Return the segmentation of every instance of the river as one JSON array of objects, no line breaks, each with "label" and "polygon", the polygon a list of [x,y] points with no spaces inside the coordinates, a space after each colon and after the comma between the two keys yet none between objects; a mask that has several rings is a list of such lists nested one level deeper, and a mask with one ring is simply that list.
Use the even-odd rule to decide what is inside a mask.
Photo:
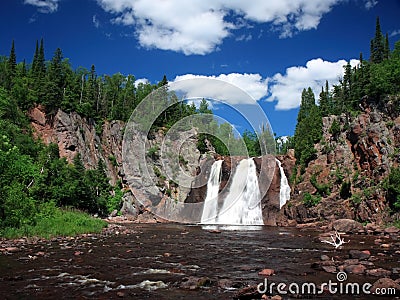
[{"label": "river", "polygon": [[[273,269],[276,273],[268,278],[269,283],[296,283],[311,282],[317,284],[336,279],[336,275],[312,268],[313,263],[320,260],[322,253],[331,257],[346,256],[349,249],[369,249],[372,255],[378,256],[382,251],[385,258],[379,263],[384,267],[399,265],[399,255],[383,251],[373,243],[374,239],[366,235],[353,235],[349,243],[344,245],[344,249],[335,250],[330,245],[322,243],[316,238],[319,233],[314,230],[301,230],[294,228],[283,228],[262,226],[237,228],[233,227],[207,227],[170,224],[129,224],[109,234],[89,235],[83,237],[43,240],[23,244],[16,252],[0,254],[0,299],[58,299],[62,298],[81,299],[110,299],[115,298],[138,299],[233,299],[245,286],[254,286],[261,283],[266,279],[258,274],[262,269]],[[366,276],[349,276],[348,280],[373,283],[376,279]],[[334,295],[323,299],[352,299],[353,296]],[[283,299],[292,299],[287,295],[282,295]],[[358,299],[365,299],[364,295]],[[261,294],[255,297],[261,298]]]}]

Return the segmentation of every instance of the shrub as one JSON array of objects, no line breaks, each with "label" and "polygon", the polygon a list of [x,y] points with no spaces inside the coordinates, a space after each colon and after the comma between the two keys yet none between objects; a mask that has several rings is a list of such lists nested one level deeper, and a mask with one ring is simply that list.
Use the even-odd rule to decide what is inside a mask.
[{"label": "shrub", "polygon": [[158,159],[159,157],[158,150],[159,152],[159,147],[156,145],[150,148],[149,149],[147,153],[147,157],[148,156],[153,159]]},{"label": "shrub", "polygon": [[384,184],[384,187],[387,192],[387,198],[391,207],[396,211],[400,211],[400,168],[392,168],[390,173]]},{"label": "shrub", "polygon": [[312,207],[317,205],[321,200],[321,196],[317,195],[311,195],[310,193],[306,192],[303,197],[303,204],[307,207]]}]

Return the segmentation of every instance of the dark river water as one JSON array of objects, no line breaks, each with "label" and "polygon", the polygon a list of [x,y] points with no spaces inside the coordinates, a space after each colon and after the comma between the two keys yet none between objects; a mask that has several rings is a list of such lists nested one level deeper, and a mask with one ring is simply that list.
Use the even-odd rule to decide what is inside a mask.
[{"label": "dark river water", "polygon": [[[268,277],[268,282],[281,283],[296,283],[311,282],[318,284],[331,280],[336,281],[336,275],[311,268],[313,262],[319,261],[322,254],[330,256],[346,256],[349,249],[370,250],[373,256],[382,251],[373,244],[374,239],[364,235],[351,236],[351,241],[341,250],[336,250],[316,239],[317,232],[292,228],[262,227],[236,229],[207,227],[166,224],[133,224],[125,226],[129,229],[122,232],[105,235],[93,235],[85,237],[42,241],[36,244],[27,244],[19,251],[9,255],[4,254],[0,255],[0,299],[108,299],[112,298],[141,299],[233,299],[242,288],[264,282],[264,278],[257,273],[265,268],[274,269],[275,275]],[[385,254],[386,258],[381,261],[381,266],[392,268],[399,265],[399,255]],[[375,279],[364,276],[349,276],[348,281],[373,283]],[[319,299],[354,299],[353,295],[342,295],[328,296],[318,296]],[[287,295],[282,295],[283,299],[293,299]],[[365,299],[366,295],[361,295],[357,299]],[[253,297],[261,299],[261,294]]]}]

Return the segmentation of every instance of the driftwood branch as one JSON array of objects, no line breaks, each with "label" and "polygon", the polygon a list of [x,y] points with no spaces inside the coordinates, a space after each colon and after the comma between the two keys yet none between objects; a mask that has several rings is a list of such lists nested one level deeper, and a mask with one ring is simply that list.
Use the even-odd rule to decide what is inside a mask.
[{"label": "driftwood branch", "polygon": [[320,242],[326,243],[332,245],[336,249],[343,245],[343,244],[351,242],[349,241],[351,240],[346,241],[341,237],[340,233],[335,230],[335,234],[332,234],[330,235],[331,241],[329,240],[323,240]]}]

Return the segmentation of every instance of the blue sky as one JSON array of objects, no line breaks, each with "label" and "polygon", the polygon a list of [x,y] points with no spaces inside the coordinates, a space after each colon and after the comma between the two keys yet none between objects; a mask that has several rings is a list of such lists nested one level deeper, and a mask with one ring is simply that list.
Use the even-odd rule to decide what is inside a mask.
[{"label": "blue sky", "polygon": [[[74,68],[81,66],[88,68],[94,63],[98,74],[112,74],[118,72],[135,75],[137,79],[144,78],[155,84],[165,74],[170,81],[201,76],[216,78],[235,84],[249,93],[263,109],[277,135],[293,135],[301,92],[304,87],[312,86],[317,95],[325,79],[335,84],[342,73],[342,66],[348,61],[355,65],[361,51],[365,58],[369,58],[369,43],[374,34],[376,17],[380,16],[382,31],[390,35],[391,48],[400,37],[400,0],[253,0],[86,0],[3,0],[0,5],[0,55],[9,55],[11,42],[14,38],[17,54],[17,59],[31,61],[37,39],[44,38],[47,59],[51,59],[54,50],[58,47],[62,49],[64,56],[69,58]],[[240,128],[234,118],[231,123]]]}]

